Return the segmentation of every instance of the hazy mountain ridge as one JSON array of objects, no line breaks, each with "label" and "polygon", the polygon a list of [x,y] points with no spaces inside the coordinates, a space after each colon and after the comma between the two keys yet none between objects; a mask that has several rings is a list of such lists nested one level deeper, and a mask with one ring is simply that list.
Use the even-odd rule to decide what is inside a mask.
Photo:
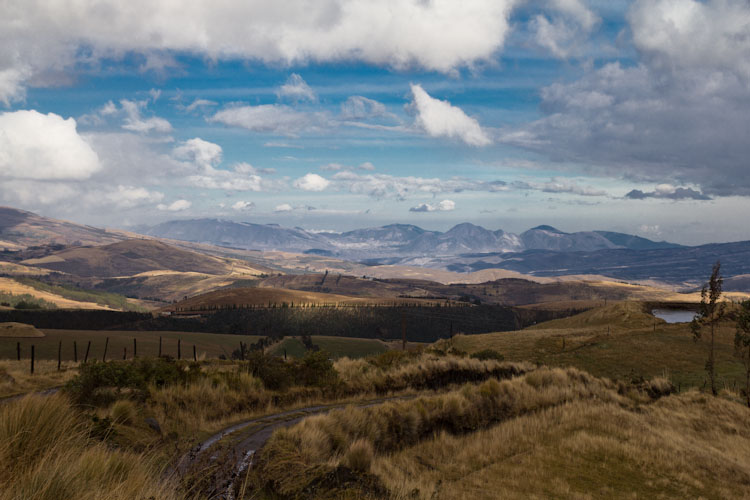
[{"label": "hazy mountain ridge", "polygon": [[519,235],[499,230],[494,231],[469,223],[458,224],[446,232],[430,231],[413,225],[399,224],[359,229],[342,233],[316,233],[299,228],[286,228],[273,224],[268,225],[213,219],[194,219],[181,221],[169,221],[143,230],[150,236],[258,250],[279,250],[317,253],[345,259],[358,260],[453,256],[475,253],[522,252],[527,250],[576,251],[591,251],[622,248],[629,249],[676,248],[680,245],[664,242],[656,242],[632,235],[602,231],[590,231],[565,233],[549,226],[538,226]]}]

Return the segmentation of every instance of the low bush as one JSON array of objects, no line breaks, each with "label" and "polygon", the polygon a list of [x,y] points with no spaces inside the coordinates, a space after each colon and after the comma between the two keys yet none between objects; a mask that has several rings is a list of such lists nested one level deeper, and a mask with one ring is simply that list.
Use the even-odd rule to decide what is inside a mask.
[{"label": "low bush", "polygon": [[491,349],[486,349],[473,353],[470,357],[475,359],[484,360],[493,360],[502,361],[505,359],[503,355],[495,350]]},{"label": "low bush", "polygon": [[123,390],[127,390],[131,397],[144,400],[148,395],[148,387],[151,383],[157,387],[187,382],[197,378],[200,373],[200,366],[195,363],[189,363],[161,358],[155,359],[140,358],[130,361],[115,361],[86,363],[81,365],[79,374],[67,383],[64,388],[78,404],[108,404],[122,395]]},{"label": "low bush", "polygon": [[265,355],[262,351],[253,351],[249,354],[247,363],[244,365],[244,369],[261,380],[266,388],[270,390],[285,390],[294,385],[325,388],[335,386],[339,378],[333,364],[329,359],[329,355],[324,351],[308,351],[301,360],[294,359],[287,361],[277,357]]}]

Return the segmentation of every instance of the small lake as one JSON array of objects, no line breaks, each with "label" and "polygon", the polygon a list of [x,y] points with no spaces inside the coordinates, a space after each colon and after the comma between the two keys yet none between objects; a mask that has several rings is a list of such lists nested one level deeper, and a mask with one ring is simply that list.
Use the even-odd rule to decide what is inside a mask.
[{"label": "small lake", "polygon": [[668,323],[672,323],[691,322],[696,313],[696,312],[687,310],[667,309],[654,309],[650,312],[656,317],[664,320]]}]

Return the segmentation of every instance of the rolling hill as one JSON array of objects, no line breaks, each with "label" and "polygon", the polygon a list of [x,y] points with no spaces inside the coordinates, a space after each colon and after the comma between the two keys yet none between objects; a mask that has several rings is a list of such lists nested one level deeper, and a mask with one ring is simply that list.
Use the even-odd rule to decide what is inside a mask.
[{"label": "rolling hill", "polygon": [[233,264],[222,259],[175,248],[155,240],[133,239],[107,245],[91,247],[76,247],[52,253],[42,258],[25,260],[23,264],[40,267],[83,277],[104,277],[129,276],[150,271],[167,270],[185,272],[195,272],[214,275],[230,274]]},{"label": "rolling hill", "polygon": [[128,237],[125,232],[102,229],[49,218],[25,211],[8,207],[0,207],[0,250],[18,250],[32,246],[45,245],[100,245],[122,241]]}]

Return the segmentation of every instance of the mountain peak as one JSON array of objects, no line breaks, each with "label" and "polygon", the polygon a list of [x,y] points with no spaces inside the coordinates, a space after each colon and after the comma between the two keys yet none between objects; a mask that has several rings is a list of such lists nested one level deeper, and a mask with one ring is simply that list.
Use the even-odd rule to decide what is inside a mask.
[{"label": "mountain peak", "polygon": [[548,225],[540,225],[533,228],[529,229],[529,231],[539,230],[557,233],[562,234],[567,234],[562,231],[558,230],[558,229]]}]

